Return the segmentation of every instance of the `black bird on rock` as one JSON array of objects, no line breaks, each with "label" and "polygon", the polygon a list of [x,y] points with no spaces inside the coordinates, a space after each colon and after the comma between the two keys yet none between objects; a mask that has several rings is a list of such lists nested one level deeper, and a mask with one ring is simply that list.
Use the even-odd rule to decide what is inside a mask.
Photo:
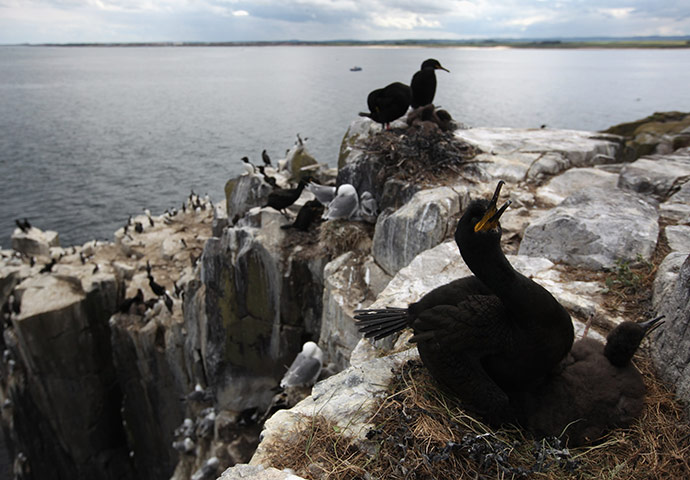
[{"label": "black bird on rock", "polygon": [[359,115],[370,118],[376,122],[381,123],[383,127],[388,128],[391,122],[405,115],[409,107],[412,97],[412,93],[410,87],[400,82],[394,82],[383,88],[372,91],[367,98],[367,102],[370,113],[360,112]]},{"label": "black bird on rock", "polygon": [[270,176],[266,173],[264,165],[260,165],[259,164],[258,169],[262,175],[265,181],[275,189],[280,189],[280,188],[277,184],[275,177]]},{"label": "black bird on rock", "polygon": [[265,149],[262,152],[262,159],[264,163],[265,166],[271,166],[271,161],[270,157]]},{"label": "black bird on rock", "polygon": [[118,306],[118,312],[128,314],[133,307],[137,307],[144,304],[144,295],[142,289],[137,289],[136,293],[133,297],[127,298]]},{"label": "black bird on rock", "polygon": [[166,294],[166,288],[156,282],[153,277],[151,272],[152,270],[148,259],[146,265],[147,274],[149,285],[153,293],[158,297],[162,296]]},{"label": "black bird on rock", "polygon": [[312,223],[320,218],[324,210],[324,206],[319,201],[314,199],[307,202],[301,207],[294,222],[290,224],[282,225],[281,228],[286,229],[294,228],[301,231],[307,231]]},{"label": "black bird on rock", "polygon": [[412,95],[411,104],[412,108],[416,108],[422,106],[432,103],[434,99],[436,90],[437,82],[435,74],[435,70],[439,69],[450,72],[442,66],[438,60],[434,59],[427,59],[422,64],[420,70],[413,75],[410,86]]},{"label": "black bird on rock", "polygon": [[15,219],[15,222],[17,226],[23,233],[27,233],[31,228],[31,225],[26,217],[23,220]]},{"label": "black bird on rock", "polygon": [[267,202],[263,207],[271,207],[285,215],[286,215],[285,209],[295,203],[300,196],[307,183],[306,179],[301,179],[297,187],[290,189],[276,189],[271,192],[268,197]]},{"label": "black bird on rock", "polygon": [[391,308],[357,311],[355,317],[361,332],[377,340],[407,327],[413,328],[414,334],[410,341],[416,343],[423,363],[437,381],[470,406],[488,422],[495,425],[515,419],[509,404],[509,392],[526,389],[557,366],[569,351],[573,341],[573,327],[569,314],[547,290],[515,270],[504,256],[500,246],[501,228],[498,221],[510,202],[497,209],[497,201],[504,182],[500,181],[491,201],[474,200],[458,222],[455,239],[464,261],[475,275],[458,279],[433,290],[407,308]]},{"label": "black bird on rock", "polygon": [[642,323],[625,321],[611,331],[607,337],[606,345],[592,338],[584,338],[575,342],[570,352],[561,364],[561,370],[545,380],[543,384],[529,391],[516,394],[511,400],[521,424],[537,435],[563,437],[571,448],[594,442],[612,429],[631,425],[642,413],[646,391],[642,376],[631,362],[632,357],[646,334],[663,323],[662,316]]}]

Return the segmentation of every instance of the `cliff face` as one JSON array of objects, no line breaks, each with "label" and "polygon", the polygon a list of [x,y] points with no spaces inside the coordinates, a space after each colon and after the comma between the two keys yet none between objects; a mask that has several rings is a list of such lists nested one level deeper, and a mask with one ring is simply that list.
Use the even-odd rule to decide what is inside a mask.
[{"label": "cliff face", "polygon": [[[578,277],[589,268],[615,268],[618,262],[650,258],[656,246],[660,219],[676,256],[687,256],[688,214],[685,191],[690,171],[687,151],[620,164],[621,138],[611,135],[555,130],[469,129],[434,138],[413,130],[383,132],[369,120],[354,121],[343,141],[336,181],[352,183],[359,192],[370,191],[380,208],[374,224],[333,220],[304,232],[282,229],[312,195],[305,190],[287,218],[271,208],[262,208],[271,189],[260,174],[243,175],[227,182],[225,205],[215,207],[191,194],[184,210],[150,218],[141,215],[115,234],[115,242],[60,249],[38,234],[23,254],[4,250],[0,273],[0,299],[3,305],[2,419],[15,459],[26,478],[212,478],[234,463],[248,462],[256,446],[262,416],[275,400],[273,390],[305,340],[317,340],[333,370],[340,371],[355,363],[362,375],[351,369],[314,390],[317,395],[303,404],[312,408],[336,392],[349,407],[330,404],[327,412],[347,427],[355,400],[379,393],[394,360],[375,360],[375,370],[367,362],[374,357],[367,342],[361,342],[352,320],[353,310],[374,305],[406,305],[437,285],[467,273],[451,238],[457,219],[472,198],[490,195],[498,178],[504,179],[513,205],[503,217],[504,246],[514,264],[546,286],[568,308],[576,321],[592,319],[606,329],[625,318],[625,311],[615,316],[601,306],[602,282]],[[266,170],[283,188],[307,172],[323,183],[336,179],[336,173],[315,164],[298,144],[278,166]],[[273,415],[265,435],[277,443],[292,427],[285,419],[310,408]],[[148,261],[154,280],[170,291],[171,308],[153,290],[146,273]],[[124,298],[133,298],[140,288],[148,303],[118,311]],[[56,260],[50,272],[39,273],[52,258]],[[681,262],[665,270],[671,280]],[[631,221],[619,223],[622,212]]]},{"label": "cliff face", "polygon": [[[505,190],[514,204],[502,218],[505,250],[519,255],[509,256],[512,265],[544,286],[571,312],[578,336],[583,335],[586,320],[605,331],[623,320],[643,320],[620,308],[617,313],[605,307],[602,292],[610,287],[601,278],[589,274],[604,269],[624,276],[625,265],[650,261],[653,255],[666,252],[666,242],[671,250],[658,271],[652,300],[657,314],[666,313],[670,325],[656,331],[650,340],[654,359],[661,376],[675,383],[677,396],[687,402],[687,386],[682,379],[687,377],[687,288],[690,221],[681,199],[690,174],[690,152],[686,148],[626,162],[620,137],[582,132],[497,129],[475,129],[455,132],[456,137],[469,141],[484,152],[474,158],[482,165],[444,178],[442,184],[454,193],[432,197],[438,188],[403,187],[394,177],[386,180],[382,188],[369,157],[375,155],[365,143],[372,126],[356,121],[342,145],[339,177],[376,192],[377,199],[396,189],[400,206],[389,201],[390,208],[378,217],[371,252],[343,255],[328,265],[322,326],[338,324],[344,338],[358,338],[352,326],[352,310],[364,307],[406,306],[437,286],[470,273],[462,261],[453,241],[442,243],[449,233],[423,235],[431,224],[446,229],[470,197],[488,196],[498,177],[509,181]],[[366,340],[360,340],[351,355],[351,367],[313,387],[312,395],[292,409],[280,411],[267,421],[261,443],[250,464],[260,474],[277,475],[269,466],[292,466],[278,453],[293,443],[299,431],[324,420],[335,427],[344,444],[354,439],[355,450],[371,453],[377,447],[366,440],[376,427],[369,423],[378,407],[375,399],[387,396],[392,367],[416,356],[416,349],[385,357]],[[370,270],[364,266],[369,261],[383,268],[386,281],[392,278],[372,304],[366,287]],[[409,255],[407,239],[422,238],[417,252]],[[236,478],[245,466],[228,469],[221,478]],[[316,459],[304,473],[310,477],[321,467]],[[396,229],[385,225],[396,217],[403,219]],[[434,200],[414,203],[421,192]],[[322,344],[333,354],[333,348],[322,333]],[[444,197],[458,203],[444,207]],[[377,347],[388,350],[392,345],[381,342]],[[604,340],[596,331],[590,330],[589,335]],[[342,344],[334,351],[342,353]]]}]

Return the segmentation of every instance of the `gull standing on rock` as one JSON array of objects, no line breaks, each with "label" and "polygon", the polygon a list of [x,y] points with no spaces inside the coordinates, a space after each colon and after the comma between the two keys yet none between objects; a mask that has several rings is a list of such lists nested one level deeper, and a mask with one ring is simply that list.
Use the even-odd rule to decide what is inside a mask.
[{"label": "gull standing on rock", "polygon": [[336,197],[329,203],[326,211],[322,217],[327,220],[342,219],[349,219],[358,211],[359,205],[358,195],[356,189],[350,184],[342,184],[337,189]]},{"label": "gull standing on rock", "polygon": [[325,206],[329,203],[335,198],[336,194],[336,186],[321,185],[314,182],[309,182],[306,187],[307,190],[313,194],[319,202]]},{"label": "gull standing on rock", "polygon": [[309,341],[304,344],[301,352],[296,357],[285,374],[280,383],[281,388],[293,387],[310,386],[314,384],[318,378],[323,364],[323,353],[316,343]]}]

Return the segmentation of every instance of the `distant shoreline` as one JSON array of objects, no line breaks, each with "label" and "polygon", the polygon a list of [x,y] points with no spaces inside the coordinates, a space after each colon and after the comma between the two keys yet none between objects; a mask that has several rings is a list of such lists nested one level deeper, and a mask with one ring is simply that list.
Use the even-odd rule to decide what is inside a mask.
[{"label": "distant shoreline", "polygon": [[125,42],[103,43],[51,43],[2,45],[7,46],[56,47],[232,47],[319,46],[387,47],[421,47],[454,48],[470,47],[477,48],[524,48],[557,49],[673,49],[690,48],[690,37],[674,37],[670,38],[642,37],[638,39],[602,39],[526,40],[470,40],[456,41],[434,40],[366,41],[301,41],[297,40],[285,41],[227,42]]}]

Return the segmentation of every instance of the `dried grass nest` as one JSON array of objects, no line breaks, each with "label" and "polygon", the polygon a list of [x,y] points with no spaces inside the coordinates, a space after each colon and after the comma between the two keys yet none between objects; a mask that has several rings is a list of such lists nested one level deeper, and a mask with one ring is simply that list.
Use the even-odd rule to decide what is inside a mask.
[{"label": "dried grass nest", "polygon": [[443,132],[437,129],[396,128],[389,130],[384,130],[363,140],[359,146],[363,151],[377,156],[383,164],[377,175],[376,181],[381,187],[389,178],[395,178],[408,183],[443,185],[449,177],[462,176],[476,166],[475,158],[482,150],[455,137],[452,132]]},{"label": "dried grass nest", "polygon": [[690,426],[681,407],[666,387],[652,374],[648,358],[643,354],[638,356],[637,362],[644,375],[648,391],[645,410],[639,421],[630,428],[613,431],[595,446],[567,450],[556,438],[536,439],[519,428],[492,430],[463,411],[455,401],[439,390],[419,362],[410,362],[396,373],[387,393],[370,422],[376,426],[367,433],[368,445],[361,446],[343,434],[336,424],[322,417],[305,417],[290,442],[269,453],[271,465],[279,469],[288,468],[307,479],[479,479],[511,479],[524,478],[557,479],[671,479],[690,478]]}]

